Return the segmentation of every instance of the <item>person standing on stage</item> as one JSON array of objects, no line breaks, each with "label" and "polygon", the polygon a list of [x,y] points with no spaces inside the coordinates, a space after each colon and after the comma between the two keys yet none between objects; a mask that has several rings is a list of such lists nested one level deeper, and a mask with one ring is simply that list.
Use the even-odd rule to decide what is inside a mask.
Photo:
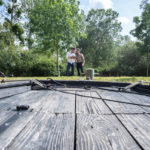
[{"label": "person standing on stage", "polygon": [[71,76],[75,75],[74,74],[75,66],[76,57],[75,52],[75,48],[71,48],[71,51],[67,52],[66,57],[68,64],[67,65],[66,76],[68,76],[70,68],[71,66],[72,70]]},{"label": "person standing on stage", "polygon": [[81,53],[79,48],[77,48],[77,52],[76,59],[77,68],[78,76],[80,76],[80,69],[82,74],[83,72],[84,74],[83,67],[85,63],[85,59],[83,54]]}]

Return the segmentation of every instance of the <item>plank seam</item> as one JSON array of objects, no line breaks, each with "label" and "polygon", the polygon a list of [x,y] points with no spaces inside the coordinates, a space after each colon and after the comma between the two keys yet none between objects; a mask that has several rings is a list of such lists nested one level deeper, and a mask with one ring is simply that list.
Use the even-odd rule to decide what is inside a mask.
[{"label": "plank seam", "polygon": [[[117,115],[150,115],[150,113],[114,113]],[[100,114],[96,114],[100,116],[102,116],[104,115],[105,116],[109,115],[107,116],[112,115],[114,114],[110,113],[106,114],[108,113],[102,114],[104,113]],[[75,113],[80,115],[81,114],[88,114],[90,113],[78,113],[80,112],[77,113]],[[94,113],[89,114],[91,115],[96,115]],[[68,112],[67,114],[69,114]]]},{"label": "plank seam", "polygon": [[75,115],[75,122],[74,135],[74,150],[76,150],[76,142],[77,138],[76,140],[77,136],[77,118],[76,105],[76,101],[77,97],[76,94],[76,90],[75,92],[75,113],[74,111]]},{"label": "plank seam", "polygon": [[140,150],[144,150],[144,148],[142,146],[131,133],[128,129],[119,118],[115,113],[109,106],[97,91],[98,96],[101,98],[101,99],[106,105],[110,110],[112,113],[121,124],[129,134],[140,148],[142,149]]},{"label": "plank seam", "polygon": [[[132,103],[133,103],[133,100],[128,97],[124,95],[119,92],[120,95],[127,99]],[[142,114],[150,114],[148,113],[147,113],[144,106],[138,105],[138,107],[140,107],[143,111],[144,109],[144,113]],[[138,99],[138,98],[137,97],[137,99]],[[140,100],[140,99],[139,98],[139,100]]]},{"label": "plank seam", "polygon": [[[133,105],[146,107],[150,107],[150,105],[146,105],[134,103],[126,102],[120,101],[109,99],[103,99],[103,100],[116,103],[120,103],[129,105]],[[75,95],[74,93],[70,93],[65,91],[54,89],[49,89],[47,90],[55,91],[68,94]],[[102,98],[96,97],[86,96],[78,94],[76,94],[77,96],[89,98],[100,99]]]}]

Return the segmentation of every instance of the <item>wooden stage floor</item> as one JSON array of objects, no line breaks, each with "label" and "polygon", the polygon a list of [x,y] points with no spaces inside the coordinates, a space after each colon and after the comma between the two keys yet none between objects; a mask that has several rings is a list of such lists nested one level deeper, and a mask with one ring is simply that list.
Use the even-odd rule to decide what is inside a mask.
[{"label": "wooden stage floor", "polygon": [[[127,104],[105,101],[99,98],[116,100],[146,105],[150,105],[150,97],[136,94],[97,90],[66,89],[68,92],[76,94],[76,95],[53,91],[43,90],[30,90],[23,93],[4,98],[0,98],[0,150],[6,149],[9,150],[140,150],[138,149],[150,150],[150,107],[139,106]],[[12,110],[18,105],[25,105],[30,105],[30,110],[19,112]],[[78,96],[78,94],[91,97]]]}]

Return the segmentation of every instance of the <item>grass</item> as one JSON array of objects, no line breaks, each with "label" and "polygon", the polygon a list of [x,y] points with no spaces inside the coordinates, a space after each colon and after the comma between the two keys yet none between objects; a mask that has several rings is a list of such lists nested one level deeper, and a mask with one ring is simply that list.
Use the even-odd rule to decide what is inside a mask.
[{"label": "grass", "polygon": [[[134,83],[138,81],[146,81],[150,82],[150,77],[127,77],[121,76],[123,77],[96,77],[95,76],[94,81],[101,81],[116,82],[127,82]],[[76,76],[70,77],[66,77],[62,76],[64,77],[13,77],[7,78],[9,77],[3,78],[0,77],[0,80],[4,79],[7,80],[22,80],[35,79],[44,80],[48,78],[51,78],[55,80],[82,80],[80,79],[82,78]],[[85,76],[84,78],[81,79],[84,79],[85,81]]]}]

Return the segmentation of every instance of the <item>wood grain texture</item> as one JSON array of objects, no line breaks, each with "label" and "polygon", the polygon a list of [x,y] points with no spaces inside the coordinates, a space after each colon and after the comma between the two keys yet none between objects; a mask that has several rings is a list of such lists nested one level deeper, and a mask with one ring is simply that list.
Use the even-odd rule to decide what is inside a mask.
[{"label": "wood grain texture", "polygon": [[[60,92],[53,92],[53,94],[50,94],[45,105],[44,105],[42,110],[45,111],[49,111],[51,113],[75,113],[75,95],[62,93]],[[76,93],[73,91],[71,91],[71,93]]]},{"label": "wood grain texture", "polygon": [[[111,109],[116,113],[148,113],[150,112],[145,109],[143,107],[129,104],[127,104],[112,102],[106,101],[106,102]],[[131,101],[129,98],[123,97],[125,96],[118,94],[120,93],[112,92],[102,92],[104,93],[98,92],[102,98],[107,99],[109,99],[119,101],[134,103],[136,103],[135,101]]]},{"label": "wood grain texture", "polygon": [[[14,141],[16,138],[18,139],[18,144],[19,146],[23,142],[19,143],[22,138],[22,136],[28,134],[27,137],[25,136],[23,141],[25,142],[27,138],[30,142],[32,140],[32,136],[35,134],[36,137],[39,132],[40,129],[42,135],[43,130],[43,142],[42,145],[37,146],[37,149],[41,149],[41,146],[46,146],[46,147],[42,149],[49,149],[52,147],[57,150],[60,144],[60,150],[62,146],[66,149],[73,149],[74,138],[75,116],[74,118],[75,106],[75,96],[59,93],[61,92],[47,91],[31,91],[26,93],[14,96],[0,101],[0,106],[3,110],[2,119],[0,119],[1,124],[0,125],[0,129],[3,129],[5,127],[5,132],[0,133],[0,149],[5,149],[10,148],[11,150],[13,146],[9,145],[13,145]],[[18,113],[11,110],[6,109],[11,107],[11,108],[17,104],[22,104],[26,105],[28,104],[33,110],[31,113],[30,111]],[[27,145],[28,142],[24,144],[28,147],[25,148],[26,149],[34,149],[35,145],[31,142],[31,145]],[[25,145],[21,146],[17,147],[17,149],[24,149]],[[36,143],[40,143],[41,139],[37,139]],[[48,141],[47,146],[43,144],[45,144],[46,140],[51,140],[49,141]],[[31,132],[33,135],[32,134],[29,140],[28,137],[29,137]],[[21,134],[21,138],[17,138],[20,134]],[[63,113],[65,113],[72,113],[69,115]],[[49,131],[50,135],[46,135]],[[64,142],[68,140],[68,144]],[[56,141],[54,142],[54,138],[56,138]],[[16,146],[17,145],[14,145],[15,148]],[[54,131],[52,130],[57,129]],[[21,133],[23,132],[23,135]],[[58,114],[61,113],[63,114]]]},{"label": "wood grain texture", "polygon": [[119,91],[118,95],[119,94],[125,98],[125,99],[129,99],[131,101],[139,104],[150,105],[150,97],[142,95],[135,94],[125,93],[120,93]]},{"label": "wood grain texture", "polygon": [[[77,101],[77,113],[88,114],[111,114],[111,112],[108,108],[102,101],[102,100],[91,98],[84,97],[80,96],[77,96],[76,103]],[[85,96],[98,97],[97,93],[95,92],[77,92],[77,94],[83,95]]]},{"label": "wood grain texture", "polygon": [[75,128],[74,122],[75,124],[74,119],[75,121],[74,115],[68,114],[61,115],[63,114],[56,115],[54,114],[50,114],[47,112],[39,112],[25,128],[15,139],[12,144],[11,144],[5,149],[27,150],[73,150],[74,144],[74,126]]},{"label": "wood grain texture", "polygon": [[99,94],[100,94],[102,98],[107,99],[117,100],[121,101],[125,102],[123,101],[128,102],[132,102],[128,99],[127,99],[119,94],[118,92],[109,91],[105,91],[103,92],[99,92]]},{"label": "wood grain texture", "polygon": [[[120,95],[134,103],[148,105],[150,105],[150,97],[146,96],[144,96],[136,94],[123,93],[119,93]],[[141,107],[145,112],[150,113],[150,107],[148,108],[149,107],[145,107],[141,106]]]},{"label": "wood grain texture", "polygon": [[[91,98],[100,96],[94,91],[78,91],[77,94],[83,94],[81,95],[91,96],[90,98],[63,93],[57,91],[43,90],[38,91],[31,91],[6,98],[0,100],[0,150],[70,150],[139,150],[140,148],[131,136],[126,129],[119,121],[111,112],[105,103],[101,99],[97,99]],[[140,113],[144,112],[146,110],[144,108],[137,106],[123,104],[111,102],[106,102],[112,110],[117,113],[131,113],[130,115],[118,115],[120,119],[127,128],[138,142],[143,146],[145,143],[145,149],[148,149],[149,145],[150,125],[150,115],[132,115],[132,113]],[[108,98],[121,101],[133,102],[134,96],[122,95],[119,93],[107,91],[99,91],[99,94],[104,98]],[[12,109],[17,105],[28,105],[34,110],[32,111],[20,112],[12,111]],[[148,103],[148,101],[145,97],[142,102]],[[66,91],[71,93],[75,93],[74,89],[69,89],[73,91]],[[141,102],[140,99],[136,98],[138,102]],[[145,141],[144,136],[146,139]]]},{"label": "wood grain texture", "polygon": [[85,115],[81,114],[83,115],[77,115],[77,143],[76,141],[77,146],[77,150],[138,150],[140,149],[132,138],[119,122],[113,115]]},{"label": "wood grain texture", "polygon": [[[18,118],[17,121],[13,122],[7,129],[6,131],[1,134],[0,135],[0,149],[3,150],[13,141],[16,136],[18,136],[18,135],[24,128],[33,117],[36,113],[37,112],[32,112],[28,113],[25,113],[19,117],[20,114],[18,114]],[[6,125],[6,127],[9,123],[9,122]]]},{"label": "wood grain texture", "polygon": [[118,116],[123,123],[130,132],[135,138],[138,142],[143,148],[145,150],[149,150],[150,148],[150,115],[118,115]]},{"label": "wood grain texture", "polygon": [[[31,92],[20,95],[14,96],[10,98],[0,101],[0,106],[3,106],[3,110],[0,110],[1,111],[0,115],[0,150],[3,149],[9,145],[24,128],[29,122],[29,121],[33,119],[36,114],[41,110],[44,104],[44,101],[47,100],[47,95],[48,97],[50,93],[44,93],[47,91],[41,91],[37,93],[33,91]],[[29,104],[30,107],[35,109],[33,111],[21,112],[16,112],[10,109],[11,110],[6,110],[7,108],[13,106],[18,103]],[[6,100],[5,107],[3,102],[5,102]],[[3,129],[4,131],[4,132],[2,131]],[[21,101],[22,99],[22,103]],[[5,127],[5,131],[4,129]]]},{"label": "wood grain texture", "polygon": [[0,101],[0,125],[2,124],[6,121],[11,117],[17,113],[14,111],[13,111],[17,105],[29,105],[30,107],[30,109],[34,109],[34,111],[38,111],[39,110],[41,106],[40,106],[44,97],[45,96],[51,94],[44,91],[31,91],[21,94],[13,96],[8,98],[2,99]]},{"label": "wood grain texture", "polygon": [[6,97],[14,95],[21,93],[27,92],[27,91],[31,90],[31,87],[29,86],[22,86],[20,87],[16,87],[8,88],[0,89],[0,99]]}]

